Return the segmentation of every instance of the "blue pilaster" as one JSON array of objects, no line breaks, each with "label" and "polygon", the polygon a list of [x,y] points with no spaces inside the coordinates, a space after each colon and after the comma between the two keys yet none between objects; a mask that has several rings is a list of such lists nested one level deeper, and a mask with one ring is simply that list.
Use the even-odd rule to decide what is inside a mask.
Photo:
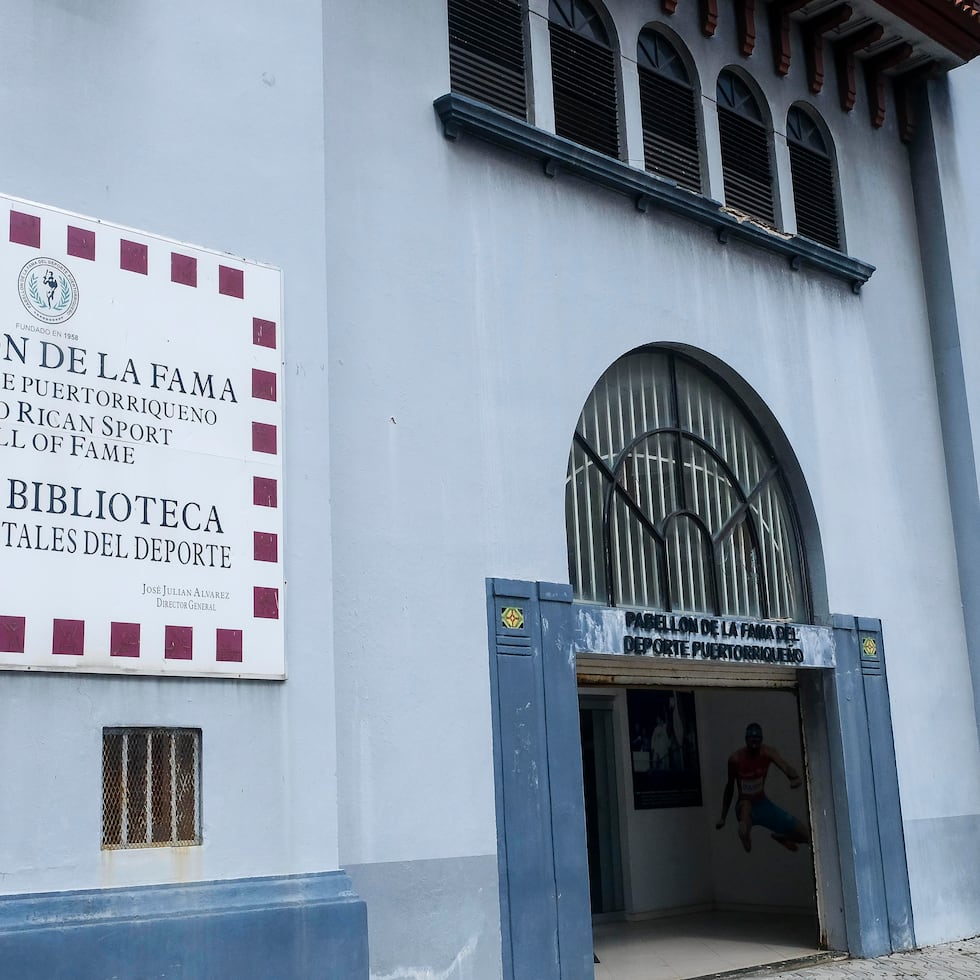
[{"label": "blue pilaster", "polygon": [[572,644],[571,590],[568,586],[495,579],[487,582],[494,737],[494,750],[504,974],[510,980],[590,980],[594,976],[577,695]]}]

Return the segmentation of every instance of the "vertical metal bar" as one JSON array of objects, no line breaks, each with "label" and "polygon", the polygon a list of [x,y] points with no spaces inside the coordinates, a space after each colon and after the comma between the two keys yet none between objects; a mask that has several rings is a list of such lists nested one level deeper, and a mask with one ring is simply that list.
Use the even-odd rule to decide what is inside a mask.
[{"label": "vertical metal bar", "polygon": [[195,731],[192,738],[193,752],[193,769],[192,774],[193,778],[194,814],[194,828],[195,840],[199,841],[202,836],[201,829],[202,825],[201,802],[200,792],[201,786],[201,732]]},{"label": "vertical metal bar", "polygon": [[[641,433],[649,432],[647,401],[647,386],[645,382],[644,361],[640,362],[638,369],[638,375],[634,378],[631,359],[629,380],[632,429],[630,435],[631,441]],[[653,503],[649,441],[644,441],[642,484],[645,488],[645,497],[636,501],[653,521],[652,509]],[[639,554],[641,593],[641,605],[650,605],[652,601],[651,590],[648,574],[648,551],[645,532],[640,529],[641,536]],[[639,445],[634,451],[634,462],[639,468]],[[637,467],[637,487],[641,487],[641,474]],[[639,398],[637,403],[634,381],[639,389]]]},{"label": "vertical metal bar", "polygon": [[752,541],[750,536],[746,535],[738,567],[740,573],[738,583],[740,607],[748,609],[749,605],[749,597],[751,593],[750,578],[756,573],[755,566],[755,553],[752,547]]},{"label": "vertical metal bar", "polygon": [[176,756],[176,733],[172,730],[169,735],[170,749],[170,771],[171,775],[170,782],[171,838],[171,843],[175,843],[179,839],[178,828],[177,803],[178,791]]},{"label": "vertical metal bar", "polygon": [[153,766],[153,760],[152,756],[153,742],[150,731],[145,730],[141,733],[146,742],[146,773],[145,796],[146,822],[146,843],[150,845],[153,841],[152,804]]},{"label": "vertical metal bar", "polygon": [[574,439],[570,450],[569,473],[570,516],[572,521],[572,544],[574,551],[574,579],[573,584],[579,597],[585,598],[587,594],[584,578],[584,573],[582,549],[582,531],[579,511],[580,503],[579,496],[577,459],[579,450]]},{"label": "vertical metal bar", "polygon": [[[617,370],[616,403],[616,414],[619,424],[619,437],[617,445],[617,454],[621,453],[630,440],[625,411],[627,397],[631,398],[632,361],[628,361]],[[627,513],[625,517],[625,541],[628,558],[627,572],[630,594],[629,603],[637,605],[636,584],[636,563],[637,555],[633,532],[633,522]],[[635,499],[634,483],[638,477],[635,471],[635,454],[634,457],[634,473],[630,474],[628,457],[621,462],[623,478],[622,482],[626,493]],[[625,386],[623,382],[625,370]],[[624,387],[629,390],[624,393]]]},{"label": "vertical metal bar", "polygon": [[[590,578],[593,594],[592,598],[598,600],[597,589],[597,563],[595,547],[595,536],[597,518],[594,508],[591,477],[594,467],[590,460],[586,458],[582,461],[585,468],[584,493],[584,504],[586,512],[585,524],[587,535],[587,554],[590,565]],[[601,528],[602,519],[600,510],[598,521]]]},{"label": "vertical metal bar", "polygon": [[778,516],[775,502],[770,494],[767,498],[769,525],[770,531],[767,543],[769,561],[768,576],[770,580],[773,599],[770,608],[770,616],[781,617],[784,608],[783,597],[784,590],[780,572],[780,555],[778,523]]},{"label": "vertical metal bar", "polygon": [[121,811],[121,820],[120,843],[124,846],[129,843],[128,796],[128,775],[129,733],[124,731],[121,735],[122,740]]},{"label": "vertical metal bar", "polygon": [[[754,486],[755,482],[752,475],[754,470],[753,464],[754,458],[754,454],[750,451],[752,447],[750,443],[750,438],[751,434],[743,423],[741,426],[742,434],[742,447],[744,474],[743,485],[743,491],[749,493]],[[736,414],[733,409],[733,416]],[[739,421],[736,415],[736,421]]]},{"label": "vertical metal bar", "polygon": [[772,516],[768,513],[767,500],[759,500],[759,562],[762,567],[759,569],[756,577],[760,594],[763,616],[768,619],[772,614],[772,584],[769,580],[769,557],[768,548],[772,538]]},{"label": "vertical metal bar", "polygon": [[727,553],[732,540],[731,534],[728,539],[718,542],[718,579],[719,583],[718,596],[718,608],[715,614],[728,615],[730,607],[728,576],[728,560]]},{"label": "vertical metal bar", "polygon": [[636,576],[635,572],[636,548],[633,532],[633,519],[627,508],[623,507],[623,522],[625,526],[625,546],[628,558],[627,571],[627,576],[629,584],[629,604],[636,605]]},{"label": "vertical metal bar", "polygon": [[[644,441],[642,458],[638,454],[639,446],[634,452],[634,460],[638,467],[640,458],[643,466],[642,480],[643,496],[636,502],[652,521],[652,489],[649,441]],[[648,549],[647,534],[641,527],[639,531],[641,538],[641,545],[639,554],[640,566],[640,579],[642,594],[642,605],[650,605],[650,592],[647,571],[647,553]],[[640,483],[640,472],[637,468],[637,474],[638,488]]]},{"label": "vertical metal bar", "polygon": [[787,536],[783,518],[783,511],[778,498],[774,496],[774,523],[778,531],[779,553],[779,576],[782,594],[781,599],[782,603],[781,614],[782,618],[792,618],[792,604],[790,581],[790,569],[787,561],[788,555]]},{"label": "vertical metal bar", "polygon": [[776,537],[771,495],[766,495],[765,502],[766,511],[765,516],[768,533],[763,540],[765,548],[765,562],[764,575],[769,587],[770,603],[769,616],[777,616],[781,607],[778,574],[778,562],[775,543]]},{"label": "vertical metal bar", "polygon": [[[609,488],[603,496],[609,495],[608,533],[611,563],[608,571],[611,577],[609,588],[611,591],[610,602],[617,596],[621,602],[623,596],[622,553],[620,542],[620,529],[614,489]],[[604,398],[604,412],[599,404],[599,398],[596,399],[597,427],[602,428],[601,418],[605,420],[605,443],[600,434],[596,449],[612,471],[616,454],[612,436],[610,400],[610,384],[605,384],[601,393]],[[617,387],[619,373],[617,368]],[[616,534],[613,534],[614,525]]]}]

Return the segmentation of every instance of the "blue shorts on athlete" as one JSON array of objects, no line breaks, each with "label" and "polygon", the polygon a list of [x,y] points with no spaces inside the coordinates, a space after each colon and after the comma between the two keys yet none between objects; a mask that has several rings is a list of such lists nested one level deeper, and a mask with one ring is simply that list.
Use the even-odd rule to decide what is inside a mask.
[{"label": "blue shorts on athlete", "polygon": [[784,836],[792,834],[796,827],[797,822],[795,818],[766,797],[752,802],[751,811],[751,820],[753,825],[763,826],[775,834]]}]

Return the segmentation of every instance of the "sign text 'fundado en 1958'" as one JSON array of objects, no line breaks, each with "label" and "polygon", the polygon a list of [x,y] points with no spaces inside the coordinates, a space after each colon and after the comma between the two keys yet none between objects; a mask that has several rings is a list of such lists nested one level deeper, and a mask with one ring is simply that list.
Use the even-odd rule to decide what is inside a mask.
[{"label": "sign text 'fundado en 1958'", "polygon": [[0,424],[0,668],[281,678],[284,674],[281,482],[281,276],[275,269],[22,201],[0,197]]}]

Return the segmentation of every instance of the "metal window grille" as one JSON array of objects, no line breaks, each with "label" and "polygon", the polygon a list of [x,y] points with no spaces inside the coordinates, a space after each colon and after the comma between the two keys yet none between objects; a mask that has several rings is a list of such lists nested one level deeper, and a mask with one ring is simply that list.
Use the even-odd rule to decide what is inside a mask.
[{"label": "metal window grille", "polygon": [[698,193],[702,190],[696,95],[683,62],[673,46],[659,33],[645,29],[638,40],[638,73],[646,169],[675,181],[678,185]]},{"label": "metal window grille", "polygon": [[586,403],[576,429],[569,460],[566,503],[570,579],[577,599],[646,608],[806,621],[810,616],[800,537],[792,503],[773,453],[732,394],[697,364],[669,351],[646,350],[622,357],[601,378]]},{"label": "metal window grille", "polygon": [[789,149],[798,234],[834,249],[840,249],[840,224],[833,164],[824,139],[816,123],[801,109],[792,107],[787,118],[787,140]]},{"label": "metal window grille", "polygon": [[103,849],[154,847],[200,844],[200,758],[201,734],[199,730],[160,728],[119,728],[103,730]]},{"label": "metal window grille", "polygon": [[527,116],[524,11],[515,0],[448,0],[451,87],[454,91],[472,97],[525,120]]},{"label": "metal window grille", "polygon": [[598,16],[584,0],[551,0],[549,22],[556,132],[559,135],[613,157],[619,157],[619,132],[616,61]]},{"label": "metal window grille", "polygon": [[726,71],[719,76],[717,87],[717,99],[720,145],[726,204],[771,227],[775,226],[772,170],[770,148],[770,134],[757,101],[746,84],[734,74]]}]

